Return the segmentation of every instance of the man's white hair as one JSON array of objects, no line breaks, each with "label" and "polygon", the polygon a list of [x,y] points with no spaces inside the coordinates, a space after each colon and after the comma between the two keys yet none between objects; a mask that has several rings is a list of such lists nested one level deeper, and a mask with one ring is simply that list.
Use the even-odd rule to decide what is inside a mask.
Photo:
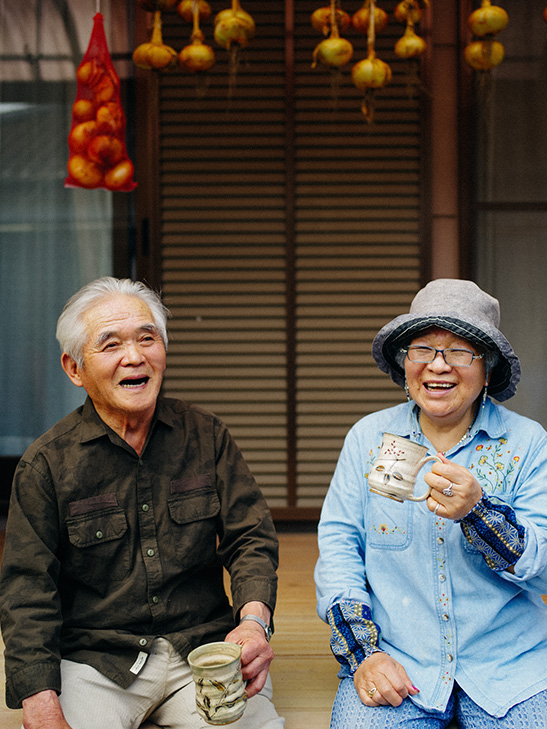
[{"label": "man's white hair", "polygon": [[163,304],[159,295],[141,282],[128,279],[118,279],[111,277],[102,277],[91,282],[83,287],[67,301],[57,322],[56,337],[63,353],[67,353],[81,367],[83,363],[83,351],[88,334],[84,321],[85,312],[103,298],[118,295],[135,296],[144,302],[151,311],[155,325],[163,341],[166,351],[168,343],[166,323],[169,311]]}]

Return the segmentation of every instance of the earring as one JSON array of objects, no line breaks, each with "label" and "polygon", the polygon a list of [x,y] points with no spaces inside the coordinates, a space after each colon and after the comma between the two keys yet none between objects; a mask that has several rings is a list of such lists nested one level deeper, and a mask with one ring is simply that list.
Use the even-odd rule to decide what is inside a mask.
[{"label": "earring", "polygon": [[411,402],[410,401],[411,399],[408,384],[405,376],[404,388],[407,399],[407,401]]},{"label": "earring", "polygon": [[489,368],[487,364],[486,369],[486,380],[483,392],[482,399],[481,408],[484,408],[486,401],[488,393],[489,372]]}]

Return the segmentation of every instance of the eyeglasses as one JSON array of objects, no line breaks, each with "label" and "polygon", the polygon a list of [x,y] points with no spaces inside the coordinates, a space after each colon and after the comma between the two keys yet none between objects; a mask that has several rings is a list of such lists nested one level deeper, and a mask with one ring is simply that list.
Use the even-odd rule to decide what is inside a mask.
[{"label": "eyeglasses", "polygon": [[480,359],[484,357],[484,354],[476,355],[470,350],[457,348],[437,349],[429,346],[411,345],[409,347],[401,350],[408,357],[409,361],[416,363],[432,363],[440,352],[446,364],[450,366],[463,367],[470,367],[475,359]]}]

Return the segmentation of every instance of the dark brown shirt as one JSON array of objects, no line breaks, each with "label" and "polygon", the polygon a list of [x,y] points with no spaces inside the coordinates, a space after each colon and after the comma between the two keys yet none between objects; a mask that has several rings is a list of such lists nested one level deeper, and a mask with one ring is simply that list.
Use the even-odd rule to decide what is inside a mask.
[{"label": "dark brown shirt", "polygon": [[[19,708],[23,699],[46,688],[60,691],[60,657],[89,664],[122,686],[129,686],[154,637],[166,637],[184,657],[198,644],[223,638],[234,627],[238,612],[245,603],[255,599],[275,608],[278,547],[270,512],[240,452],[224,425],[213,415],[179,400],[159,399],[151,430],[141,457],[99,418],[89,398],[82,407],[70,414],[30,446],[19,463],[13,482],[0,584],[1,622],[6,648],[6,703],[12,708]],[[233,609],[223,587],[223,566],[230,572]]]}]

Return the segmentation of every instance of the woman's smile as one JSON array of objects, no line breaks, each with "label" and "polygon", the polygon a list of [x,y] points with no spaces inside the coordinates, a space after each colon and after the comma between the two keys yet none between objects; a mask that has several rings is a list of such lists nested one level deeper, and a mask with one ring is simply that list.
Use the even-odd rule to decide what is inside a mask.
[{"label": "woman's smile", "polygon": [[[469,367],[449,365],[445,360],[442,351],[439,351],[432,362],[427,363],[410,361],[407,356],[405,360],[405,369],[407,384],[410,396],[419,406],[422,416],[439,425],[469,425],[473,418],[475,403],[485,385],[485,371],[483,359],[474,359]],[[438,350],[442,350],[454,348],[471,350],[475,355],[480,354],[472,344],[449,331],[438,328],[430,328],[411,341],[411,346],[433,347]]]}]

